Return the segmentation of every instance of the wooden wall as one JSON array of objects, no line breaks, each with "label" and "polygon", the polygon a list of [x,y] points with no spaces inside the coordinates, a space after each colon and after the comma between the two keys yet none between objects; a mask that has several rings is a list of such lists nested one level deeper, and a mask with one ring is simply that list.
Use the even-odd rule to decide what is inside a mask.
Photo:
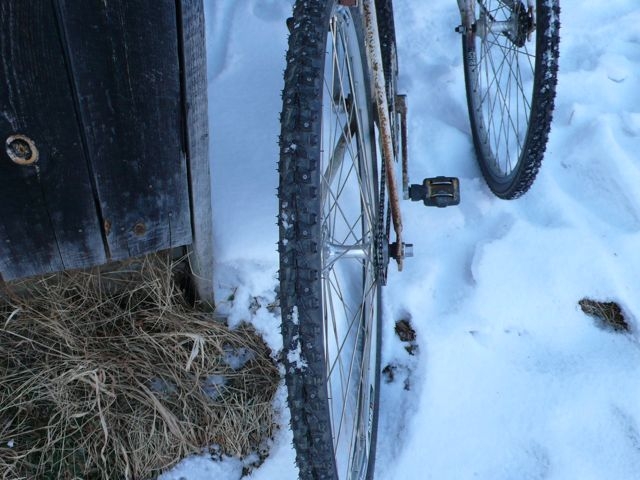
[{"label": "wooden wall", "polygon": [[[151,0],[4,0],[0,1],[0,237],[0,275],[7,280],[53,271],[85,267],[193,243],[192,206],[199,203],[189,196],[204,193],[190,192],[190,172],[192,167],[206,177],[207,187],[200,208],[210,212],[206,115],[206,67],[195,82],[185,67],[193,68],[194,42],[204,49],[204,29],[201,17],[191,39],[186,63],[184,56],[184,18],[202,15],[201,1]],[[192,105],[187,96],[195,92],[200,105]],[[191,163],[194,157],[199,162],[194,168]]]}]

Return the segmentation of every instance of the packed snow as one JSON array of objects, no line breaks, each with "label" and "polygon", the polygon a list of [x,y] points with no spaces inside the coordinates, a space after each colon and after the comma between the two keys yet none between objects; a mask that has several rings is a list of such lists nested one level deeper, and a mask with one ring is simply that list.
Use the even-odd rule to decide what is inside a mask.
[{"label": "packed snow", "polygon": [[[554,479],[637,479],[640,471],[640,397],[638,332],[640,252],[640,11],[636,0],[597,2],[562,0],[561,56],[556,112],[545,162],[530,193],[512,203],[495,198],[486,187],[474,159],[465,100],[457,6],[453,0],[394,1],[402,90],[408,94],[411,173],[414,183],[433,175],[459,176],[461,183],[461,206],[440,210],[404,203],[405,239],[415,244],[415,257],[406,261],[403,273],[392,270],[384,295],[383,365],[394,372],[383,381],[376,479]],[[251,320],[276,352],[282,348],[276,311],[277,259],[276,195],[280,96],[287,37],[285,19],[291,14],[292,0],[206,0],[212,171],[213,175],[217,299],[233,325]],[[284,388],[280,390],[274,406],[282,427],[270,444],[270,455],[262,466],[243,477],[243,459],[210,460],[195,456],[161,477],[165,480],[212,478],[231,480],[293,480],[297,477]],[[584,297],[619,303],[631,327],[631,334],[602,329],[577,304]],[[410,320],[418,335],[412,356],[393,331],[396,320]]]}]

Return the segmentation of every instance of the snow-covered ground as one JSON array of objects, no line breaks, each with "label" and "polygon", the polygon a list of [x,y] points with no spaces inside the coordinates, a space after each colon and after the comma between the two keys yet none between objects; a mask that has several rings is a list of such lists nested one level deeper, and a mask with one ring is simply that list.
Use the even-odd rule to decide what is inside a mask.
[{"label": "snow-covered ground", "polygon": [[[411,174],[415,183],[426,176],[449,175],[461,178],[461,206],[442,210],[404,204],[406,240],[415,244],[416,256],[406,261],[404,273],[392,272],[386,289],[383,365],[395,365],[395,381],[383,384],[377,479],[557,479],[637,479],[640,475],[640,353],[638,341],[640,249],[640,10],[637,0],[594,2],[562,0],[561,58],[556,114],[545,161],[532,191],[514,203],[494,198],[485,186],[473,156],[465,99],[455,0],[394,1],[402,85],[409,98]],[[274,348],[280,346],[278,319],[265,307],[275,299],[277,261],[276,182],[278,119],[287,35],[285,19],[290,15],[292,0],[206,0],[208,33],[216,264],[218,297],[233,322],[252,320]],[[264,465],[245,478],[255,480],[292,480],[297,478],[283,390],[276,403],[283,426]],[[618,301],[633,329],[629,335],[602,330],[577,305],[583,297]],[[200,459],[184,463],[163,479],[242,479],[242,462],[230,459],[217,463]],[[417,331],[418,354],[410,357],[394,333],[394,322],[409,318]],[[252,314],[249,307],[255,297],[262,307]],[[224,301],[233,290],[234,302]]]}]

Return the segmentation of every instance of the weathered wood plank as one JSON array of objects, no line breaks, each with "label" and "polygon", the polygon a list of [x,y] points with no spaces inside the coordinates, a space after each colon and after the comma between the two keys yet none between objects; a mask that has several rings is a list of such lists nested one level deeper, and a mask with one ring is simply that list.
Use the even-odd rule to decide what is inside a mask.
[{"label": "weathered wood plank", "polygon": [[181,63],[183,74],[182,78],[186,124],[186,138],[192,212],[193,243],[190,259],[199,298],[213,306],[214,302],[213,281],[213,233],[212,220],[208,122],[207,80],[206,50],[204,13],[202,0],[178,0]]},{"label": "weathered wood plank", "polygon": [[[65,269],[77,268],[104,262],[106,258],[94,202],[66,64],[51,1],[2,0],[0,7],[0,273],[5,280]],[[38,153],[38,160],[30,165],[19,165],[11,161],[7,148],[7,138],[17,134],[28,136]],[[13,147],[21,148],[18,141]]]},{"label": "weathered wood plank", "polygon": [[141,0],[133,2],[125,0],[56,0],[65,42],[71,62],[90,164],[94,177],[110,258],[116,260],[192,243],[188,189],[187,167],[182,139],[181,117],[182,113],[175,0]]}]

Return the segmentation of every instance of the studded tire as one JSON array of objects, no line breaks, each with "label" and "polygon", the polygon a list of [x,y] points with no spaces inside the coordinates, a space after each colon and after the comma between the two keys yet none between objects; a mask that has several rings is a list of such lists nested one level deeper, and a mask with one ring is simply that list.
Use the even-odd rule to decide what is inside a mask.
[{"label": "studded tire", "polygon": [[281,125],[279,173],[280,296],[286,380],[297,464],[302,480],[370,479],[373,475],[378,413],[380,360],[380,287],[376,272],[378,217],[378,161],[376,154],[373,111],[360,14],[359,10],[323,0],[300,0],[295,3],[287,56]]}]

